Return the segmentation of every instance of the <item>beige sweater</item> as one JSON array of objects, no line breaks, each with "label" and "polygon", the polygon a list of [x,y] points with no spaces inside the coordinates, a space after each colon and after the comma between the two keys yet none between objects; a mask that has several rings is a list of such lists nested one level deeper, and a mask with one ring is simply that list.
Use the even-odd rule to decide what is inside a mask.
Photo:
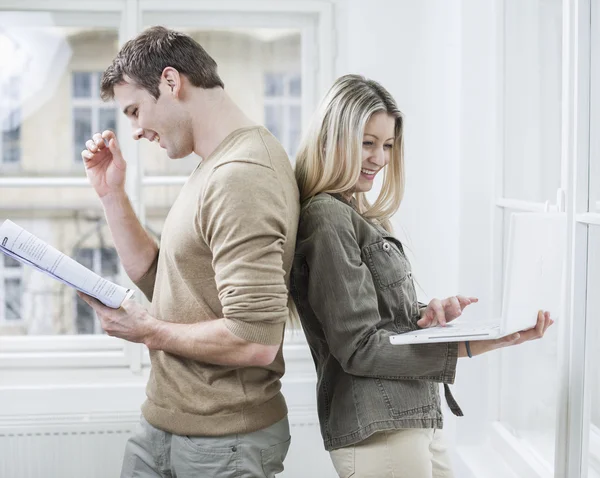
[{"label": "beige sweater", "polygon": [[[238,130],[229,135],[209,157],[202,161],[183,187],[165,221],[157,260],[137,285],[151,301],[151,314],[159,320],[181,323],[193,323],[224,318],[230,331],[240,338],[260,344],[280,344],[289,313],[287,284],[294,252],[299,212],[299,195],[291,164],[282,146],[265,128],[256,126]],[[147,388],[147,399],[141,409],[146,420],[157,428],[177,434],[214,436],[254,431],[267,427],[285,417],[288,411],[280,389],[280,379],[285,370],[281,348],[275,361],[267,367],[232,367],[199,362],[161,351],[151,351],[152,368]]]}]

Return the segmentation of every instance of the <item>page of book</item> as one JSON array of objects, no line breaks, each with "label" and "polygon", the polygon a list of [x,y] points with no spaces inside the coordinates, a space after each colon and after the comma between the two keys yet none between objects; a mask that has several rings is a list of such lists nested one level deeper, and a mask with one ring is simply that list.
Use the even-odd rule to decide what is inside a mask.
[{"label": "page of book", "polygon": [[122,302],[133,294],[132,290],[118,285],[108,281],[16,224],[8,219],[0,227],[0,251],[23,263],[43,272],[61,282],[96,298],[104,304],[112,308],[119,308]]}]

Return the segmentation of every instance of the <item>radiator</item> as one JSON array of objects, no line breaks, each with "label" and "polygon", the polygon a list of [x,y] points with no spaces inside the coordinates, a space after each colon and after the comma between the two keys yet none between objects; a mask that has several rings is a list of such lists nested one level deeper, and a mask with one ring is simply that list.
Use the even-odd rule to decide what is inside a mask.
[{"label": "radiator", "polygon": [[139,419],[139,413],[126,415],[82,416],[71,416],[62,418],[45,416],[22,418],[11,426],[4,421],[3,426],[0,430],[0,478],[110,478],[119,476],[124,447],[129,436],[133,433]]},{"label": "radiator", "polygon": [[[134,432],[139,420],[139,413],[119,414],[71,415],[62,417],[40,416],[15,419],[2,418],[0,429],[0,478],[110,478],[119,477],[124,448],[128,437]],[[291,409],[289,418],[291,427],[292,444],[285,462],[285,470],[278,478],[304,478],[311,476],[318,478],[332,478],[337,476],[323,447],[314,410],[299,411]]]}]

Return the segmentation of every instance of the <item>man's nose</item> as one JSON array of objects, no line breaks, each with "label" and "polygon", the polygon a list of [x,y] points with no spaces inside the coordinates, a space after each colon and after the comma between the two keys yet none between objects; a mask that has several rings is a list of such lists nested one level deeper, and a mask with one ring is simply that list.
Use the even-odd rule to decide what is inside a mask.
[{"label": "man's nose", "polygon": [[135,140],[139,140],[143,138],[144,136],[144,130],[141,128],[137,128],[139,129],[134,130],[133,135],[133,139]]}]

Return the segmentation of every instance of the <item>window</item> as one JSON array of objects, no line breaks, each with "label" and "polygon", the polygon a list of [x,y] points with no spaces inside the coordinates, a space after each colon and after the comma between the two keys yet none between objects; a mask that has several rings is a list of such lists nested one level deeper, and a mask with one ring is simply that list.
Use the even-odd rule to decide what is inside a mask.
[{"label": "window", "polygon": [[[600,295],[598,291],[600,286],[600,139],[597,133],[600,123],[600,87],[598,83],[600,79],[600,5],[596,2],[592,2],[591,8],[590,63],[590,116],[589,137],[590,143],[588,177],[589,185],[589,192],[587,204],[581,205],[581,212],[589,212],[583,216],[589,221],[587,236],[588,249],[587,253],[586,302],[586,348],[590,349],[587,354],[588,364],[586,382],[588,393],[587,400],[590,417],[583,416],[589,427],[588,456],[588,478],[600,478],[600,407],[600,368],[596,366],[600,359],[600,350],[597,346],[600,342]],[[583,462],[585,468],[585,456]]]},{"label": "window", "polygon": [[[557,192],[561,186],[561,158],[562,0],[537,0],[524,4],[516,0],[505,0],[504,4],[503,133],[503,161],[499,203],[503,226],[497,231],[499,244],[503,244],[500,255],[506,260],[506,240],[511,212],[544,210],[546,203],[556,208]],[[551,468],[554,464],[558,378],[556,371],[559,362],[558,327],[551,327],[542,341],[504,351],[497,356],[500,372],[494,393],[498,395],[500,404],[499,417],[500,423],[541,461]],[[496,298],[501,298],[502,282],[497,282]],[[505,272],[504,264],[496,264],[500,271]],[[560,311],[551,311],[555,317]]]},{"label": "window", "polygon": [[94,133],[103,131],[107,129],[116,131],[116,110],[115,106],[104,102],[100,97],[100,90],[101,72],[90,72],[74,71],[72,75],[73,126],[73,143],[74,159],[79,162],[82,160],[81,153],[85,146],[86,141],[90,139]]},{"label": "window", "polygon": [[291,158],[295,157],[301,137],[301,76],[297,73],[266,73],[264,81],[265,85],[264,93],[265,101],[265,125],[280,141]]},{"label": "window", "polygon": [[[245,113],[256,122],[264,124],[265,107],[264,84],[266,72],[275,71],[293,72],[297,77],[288,94],[302,100],[302,111],[312,111],[321,92],[316,90],[318,85],[328,86],[333,80],[334,55],[332,49],[333,16],[330,2],[284,5],[274,0],[257,6],[251,3],[242,10],[210,8],[191,2],[189,6],[139,2],[139,8],[125,8],[124,2],[114,2],[99,9],[88,1],[68,4],[53,0],[44,3],[44,11],[35,10],[39,2],[28,3],[18,14],[24,18],[24,27],[14,27],[29,40],[31,62],[22,65],[28,78],[40,86],[35,109],[23,109],[11,121],[21,120],[18,134],[20,146],[19,177],[8,178],[0,174],[0,220],[10,219],[63,252],[86,263],[118,283],[131,286],[126,277],[114,277],[117,265],[112,241],[104,220],[101,205],[85,175],[80,153],[93,133],[105,129],[115,129],[128,163],[127,191],[136,212],[144,224],[160,233],[164,218],[182,185],[199,162],[197,156],[171,161],[156,144],[133,142],[129,123],[114,105],[103,102],[99,95],[101,74],[114,58],[122,44],[150,25],[162,24],[192,34],[217,61],[228,92]],[[143,347],[100,334],[99,323],[76,300],[72,289],[26,267],[19,282],[22,291],[20,327],[7,328],[2,319],[3,352],[0,356],[0,367],[27,367],[30,371],[40,367],[130,367],[139,371]],[[17,285],[14,281],[0,287],[14,291]],[[37,65],[35,71],[27,70],[27,64]],[[7,136],[0,134],[0,143]]]},{"label": "window", "polygon": [[[577,476],[600,477],[600,415],[596,412],[600,393],[600,380],[597,366],[600,323],[597,319],[600,304],[598,300],[600,237],[600,217],[597,200],[600,150],[597,135],[600,108],[598,83],[599,61],[600,10],[594,2],[582,2],[579,10],[558,0],[538,0],[524,4],[515,0],[504,0],[503,130],[504,134],[502,168],[497,206],[504,219],[504,227],[497,227],[497,243],[502,244],[501,234],[506,233],[508,215],[514,211],[566,210],[568,219],[567,236],[573,239],[565,253],[565,306],[556,315],[559,320],[542,341],[502,352],[496,360],[500,376],[491,394],[499,394],[499,423],[493,438],[507,450],[519,476]],[[566,28],[562,28],[562,14],[567,9]],[[564,61],[579,55],[577,62]],[[563,77],[571,80],[562,86]],[[505,269],[500,261],[496,269]]]},{"label": "window", "polygon": [[[87,248],[83,247],[76,250],[73,258],[89,269],[93,271],[102,277],[112,282],[118,283],[119,267],[119,259],[115,248],[110,247],[92,248]],[[75,322],[77,334],[98,334],[103,332],[97,319],[95,312],[81,299],[74,293],[76,304]]]},{"label": "window", "polygon": [[600,226],[596,225],[588,227],[588,243],[589,251],[587,263],[588,273],[587,304],[587,316],[589,321],[588,330],[588,343],[591,349],[589,355],[590,365],[589,370],[590,374],[588,378],[590,383],[589,388],[590,412],[589,461],[589,478],[595,478],[600,477],[600,410],[598,406],[600,402],[600,369],[590,364],[598,364],[600,359],[600,350],[597,345],[600,341],[600,296],[597,292],[600,286]]},{"label": "window", "polygon": [[19,92],[19,83],[17,78],[13,77],[5,81],[2,87],[3,98],[6,103],[2,106],[5,114],[0,125],[0,164],[3,166],[15,165],[19,163],[21,158],[21,113],[19,103],[20,99]]},{"label": "window", "polygon": [[535,0],[524,2],[517,0],[504,0],[504,166],[505,177],[503,197],[538,202],[555,199],[557,190],[560,186],[561,134],[562,0]]},{"label": "window", "polygon": [[7,325],[15,324],[22,320],[22,297],[23,293],[22,286],[22,264],[10,257],[3,254],[3,261],[0,262],[0,304],[2,304],[0,311],[0,321],[3,321]]}]

